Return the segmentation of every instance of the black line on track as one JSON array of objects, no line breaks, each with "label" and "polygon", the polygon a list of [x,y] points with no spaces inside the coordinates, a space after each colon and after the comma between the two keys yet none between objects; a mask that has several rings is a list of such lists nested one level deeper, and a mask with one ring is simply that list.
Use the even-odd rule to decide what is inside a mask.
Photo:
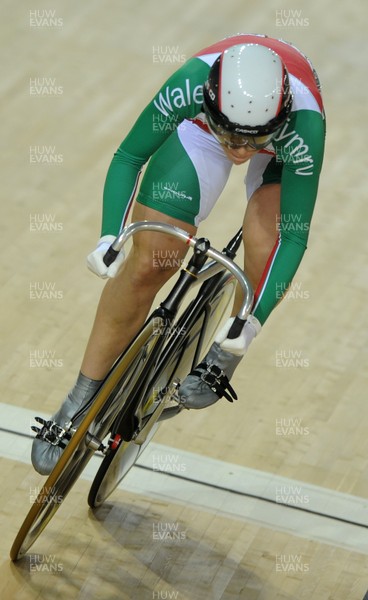
[{"label": "black line on track", "polygon": [[[336,521],[359,527],[368,529],[368,524],[365,524],[324,513],[299,506],[291,505],[267,498],[254,494],[238,491],[230,488],[196,480],[192,478],[164,471],[158,471],[143,465],[135,464],[134,466],[137,468],[153,472],[193,483],[226,492],[236,495],[250,498],[291,509],[300,511]],[[0,432],[8,433],[14,435],[31,439],[35,436],[0,427]],[[364,600],[368,600],[368,590],[363,599]],[[95,456],[103,458],[103,457],[96,453]]]},{"label": "black line on track", "polygon": [[29,439],[33,439],[34,436],[20,432],[12,430],[6,428],[0,427],[0,432],[8,433],[14,435],[21,437],[24,437]]},{"label": "black line on track", "polygon": [[[291,509],[300,511],[336,521],[341,522],[359,527],[368,529],[368,524],[361,523],[335,516],[325,513],[309,509],[299,506],[292,505],[280,502],[254,494],[238,491],[231,488],[225,487],[210,483],[200,481],[187,477],[164,471],[158,471],[144,465],[134,464],[135,467],[166,475],[200,485],[223,491],[237,495],[254,499]],[[368,600],[368,591],[366,597],[362,600]]]}]

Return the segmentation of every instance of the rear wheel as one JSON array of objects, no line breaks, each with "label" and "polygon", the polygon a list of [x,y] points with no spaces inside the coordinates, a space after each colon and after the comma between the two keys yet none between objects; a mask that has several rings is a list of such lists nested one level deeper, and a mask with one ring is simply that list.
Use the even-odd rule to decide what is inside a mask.
[{"label": "rear wheel", "polygon": [[139,445],[131,441],[129,442],[122,441],[117,450],[111,452],[104,458],[102,470],[101,467],[96,475],[91,487],[88,498],[88,503],[91,508],[97,508],[107,499],[134,465],[138,458],[150,441],[158,428],[159,424],[156,423],[143,445]]}]

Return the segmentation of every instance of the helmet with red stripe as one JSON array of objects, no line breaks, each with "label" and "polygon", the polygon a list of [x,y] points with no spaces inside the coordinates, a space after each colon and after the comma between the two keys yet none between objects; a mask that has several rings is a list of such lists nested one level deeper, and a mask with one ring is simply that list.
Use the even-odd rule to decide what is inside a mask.
[{"label": "helmet with red stripe", "polygon": [[287,69],[278,54],[266,46],[255,44],[239,44],[226,49],[216,60],[212,66],[204,86],[204,110],[210,130],[221,142],[230,146],[247,145],[257,149],[266,147],[285,122],[291,111],[292,97]]}]

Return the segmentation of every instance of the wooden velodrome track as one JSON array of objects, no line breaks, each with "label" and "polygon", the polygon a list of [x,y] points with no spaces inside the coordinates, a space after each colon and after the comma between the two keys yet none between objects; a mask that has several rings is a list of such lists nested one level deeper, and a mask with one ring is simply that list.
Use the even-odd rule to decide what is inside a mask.
[{"label": "wooden velodrome track", "polygon": [[[154,598],[276,600],[363,600],[368,588],[367,374],[368,214],[364,169],[367,80],[366,3],[302,2],[228,0],[223,4],[204,1],[155,0],[90,2],[3,0],[1,27],[2,62],[1,91],[2,131],[2,264],[1,453],[1,539],[0,596],[2,600],[81,598],[150,600]],[[326,156],[308,249],[288,299],[277,308],[233,379],[241,399],[233,406],[223,401],[208,410],[186,414],[162,426],[141,465],[133,469],[125,485],[94,515],[87,509],[88,475],[79,481],[56,516],[24,560],[12,565],[8,551],[41,480],[30,467],[30,417],[35,414],[52,414],[75,379],[103,283],[85,269],[85,258],[99,236],[101,190],[111,156],[138,114],[167,76],[196,50],[237,31],[266,33],[294,42],[313,60],[322,81],[328,124]],[[244,212],[243,166],[234,169],[222,199],[201,229],[218,248],[237,228]]]}]

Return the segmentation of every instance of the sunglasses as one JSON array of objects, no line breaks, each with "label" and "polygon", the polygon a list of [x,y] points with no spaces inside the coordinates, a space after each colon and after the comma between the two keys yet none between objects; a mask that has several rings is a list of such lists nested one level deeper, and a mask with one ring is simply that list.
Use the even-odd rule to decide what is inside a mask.
[{"label": "sunglasses", "polygon": [[253,149],[258,150],[265,148],[273,139],[277,132],[268,135],[260,136],[256,136],[233,133],[226,130],[222,127],[214,122],[210,115],[207,112],[206,116],[208,125],[211,131],[221,144],[233,149],[248,146]]}]

